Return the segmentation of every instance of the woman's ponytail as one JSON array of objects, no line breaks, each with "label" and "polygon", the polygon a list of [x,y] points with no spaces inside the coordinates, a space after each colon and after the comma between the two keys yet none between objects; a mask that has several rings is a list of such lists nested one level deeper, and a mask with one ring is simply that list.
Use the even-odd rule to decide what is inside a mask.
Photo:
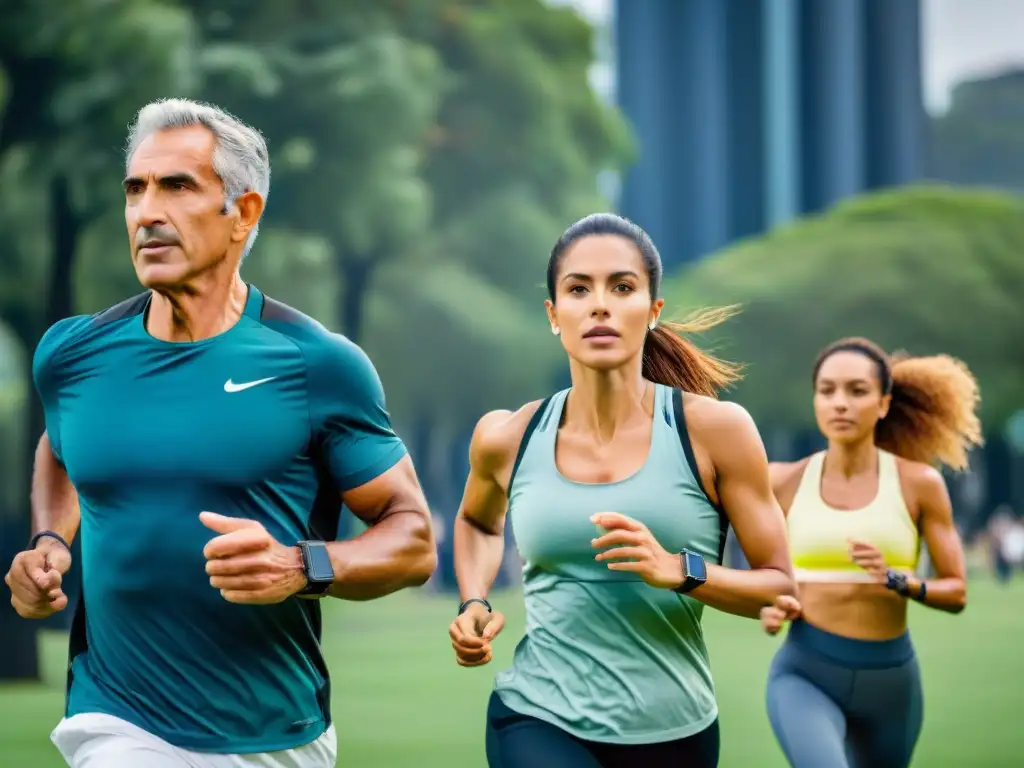
[{"label": "woman's ponytail", "polygon": [[688,334],[702,333],[718,325],[736,313],[738,308],[732,306],[699,311],[682,323],[660,323],[648,332],[643,351],[643,375],[646,379],[694,394],[716,397],[719,391],[729,386],[741,378],[741,366],[718,358],[702,350],[684,336]]}]

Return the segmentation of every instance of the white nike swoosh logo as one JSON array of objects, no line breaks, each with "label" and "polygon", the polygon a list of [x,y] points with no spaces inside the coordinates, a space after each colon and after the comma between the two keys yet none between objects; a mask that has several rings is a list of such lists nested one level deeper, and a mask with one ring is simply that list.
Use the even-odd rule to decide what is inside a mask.
[{"label": "white nike swoosh logo", "polygon": [[230,378],[224,385],[224,391],[230,393],[239,392],[259,385],[273,380],[278,377],[270,377],[253,381],[235,384]]}]

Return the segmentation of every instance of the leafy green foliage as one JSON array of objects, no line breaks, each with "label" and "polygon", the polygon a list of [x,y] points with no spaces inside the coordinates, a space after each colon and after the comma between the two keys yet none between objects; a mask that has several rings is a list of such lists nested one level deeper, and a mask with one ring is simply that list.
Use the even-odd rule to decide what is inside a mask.
[{"label": "leafy green foliage", "polygon": [[746,377],[733,392],[736,399],[746,405],[764,425],[811,425],[809,370],[818,350],[838,337],[865,335],[890,350],[903,349],[917,355],[948,353],[965,360],[978,378],[982,389],[982,416],[989,426],[1000,426],[1024,401],[1024,347],[1020,346],[1024,319],[1024,261],[1019,254],[1024,237],[1024,200],[1015,197],[926,185],[867,196],[845,202],[821,217],[805,220],[761,238],[749,240],[708,259],[668,280],[665,289],[668,307],[742,303],[745,311],[714,332],[709,339],[724,357],[748,363]]},{"label": "leafy green foliage", "polygon": [[[431,217],[431,193],[420,174],[422,142],[434,119],[442,83],[442,72],[434,50],[400,35],[391,22],[386,4],[352,3],[340,13],[337,4],[318,2],[290,5],[228,3],[212,12],[206,3],[190,3],[199,22],[204,44],[198,61],[205,77],[203,96],[257,126],[265,134],[272,156],[273,182],[263,225],[323,239],[332,253],[330,277],[340,280],[345,291],[336,311],[321,319],[362,342],[362,304],[375,272],[386,262],[416,253],[415,242],[423,237]],[[252,258],[260,259],[266,250],[258,243]]]},{"label": "leafy green foliage", "polygon": [[568,223],[608,204],[597,195],[597,175],[604,169],[620,170],[631,156],[630,135],[620,115],[598,99],[587,81],[594,45],[592,30],[575,14],[537,0],[457,0],[440,6],[435,14],[395,14],[404,34],[435,49],[447,75],[436,121],[424,149],[424,176],[432,192],[435,221],[428,238],[420,244],[427,263],[388,283],[382,306],[401,306],[404,311],[375,311],[372,334],[395,355],[381,355],[382,376],[400,375],[399,370],[425,371],[414,391],[400,395],[418,402],[416,413],[446,413],[458,425],[491,408],[517,408],[523,401],[544,395],[563,352],[548,331],[542,306],[544,274],[549,250]]},{"label": "leafy green foliage", "polygon": [[[162,0],[52,0],[7,4],[0,33],[0,70],[4,75],[6,98],[0,123],[0,265],[4,291],[0,292],[0,314],[13,324],[24,343],[32,343],[49,315],[44,298],[49,270],[74,264],[77,254],[62,251],[67,245],[54,237],[58,225],[77,236],[121,205],[122,147],[125,129],[137,108],[157,94],[176,92],[195,84],[187,48],[193,31],[189,14]],[[114,263],[121,272],[128,262],[121,249],[108,246],[99,261]],[[108,270],[102,267],[100,280],[83,279],[87,298],[94,284],[103,295]],[[69,188],[66,201],[53,196],[58,180]]]}]

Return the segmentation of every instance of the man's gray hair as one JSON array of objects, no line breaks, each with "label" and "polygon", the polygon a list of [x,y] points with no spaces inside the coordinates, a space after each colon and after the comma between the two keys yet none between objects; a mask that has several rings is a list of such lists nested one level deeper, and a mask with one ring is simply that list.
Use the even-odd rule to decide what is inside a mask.
[{"label": "man's gray hair", "polygon": [[[266,200],[269,194],[271,170],[266,142],[260,132],[217,106],[185,99],[175,98],[157,100],[146,105],[137,113],[135,121],[130,127],[125,152],[126,170],[141,141],[154,133],[170,129],[203,126],[213,133],[216,141],[213,156],[213,167],[223,183],[225,195],[225,206],[233,204],[239,196],[249,191],[256,191]],[[247,238],[242,257],[248,254],[258,234],[258,221]]]}]

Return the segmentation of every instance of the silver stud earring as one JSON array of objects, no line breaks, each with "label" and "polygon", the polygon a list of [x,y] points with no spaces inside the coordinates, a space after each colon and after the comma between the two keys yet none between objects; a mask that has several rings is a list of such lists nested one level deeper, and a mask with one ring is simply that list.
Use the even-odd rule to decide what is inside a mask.
[{"label": "silver stud earring", "polygon": [[560,330],[558,327],[552,326],[551,331],[553,335],[557,336],[560,334]]},{"label": "silver stud earring", "polygon": [[653,331],[655,328],[657,324],[657,321],[653,321],[649,326],[649,330]]}]

